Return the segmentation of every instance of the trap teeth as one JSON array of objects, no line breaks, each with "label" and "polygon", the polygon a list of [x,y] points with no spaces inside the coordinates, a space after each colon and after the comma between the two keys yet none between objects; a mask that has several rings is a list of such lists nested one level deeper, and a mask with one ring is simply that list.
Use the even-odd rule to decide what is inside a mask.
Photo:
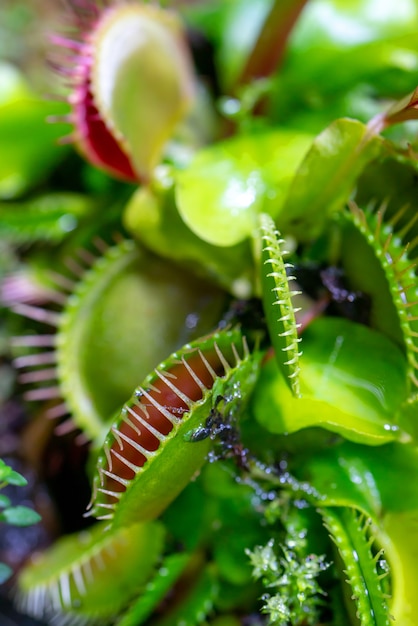
[{"label": "trap teeth", "polygon": [[[45,326],[46,334],[14,338],[15,365],[21,372],[20,381],[27,386],[26,399],[32,401],[51,401],[59,398],[59,403],[47,406],[49,416],[55,415],[59,418],[70,416],[74,424],[88,439],[102,442],[103,433],[113,415],[126,401],[143,378],[171,352],[180,348],[185,340],[192,340],[212,329],[222,314],[226,297],[224,292],[154,256],[137,246],[134,242],[123,239],[111,247],[100,240],[95,241],[89,250],[78,250],[65,263],[68,270],[66,277],[54,273],[54,283],[60,286],[64,304],[51,303],[51,308],[22,303],[16,304],[16,312]],[[192,328],[187,327],[187,319],[192,310],[197,322]],[[174,383],[166,372],[162,372],[167,386]],[[186,410],[189,404],[185,395],[185,401],[178,409]],[[182,418],[181,414],[172,414],[173,423]]]},{"label": "trap teeth", "polygon": [[101,10],[94,6],[94,16],[76,20],[80,39],[57,35],[51,38],[56,47],[64,51],[55,65],[56,71],[70,81],[71,91],[68,100],[72,110],[68,118],[75,128],[67,140],[74,141],[85,158],[112,176],[131,182],[148,181],[155,167],[161,160],[165,146],[178,125],[187,115],[195,98],[195,76],[182,24],[173,13],[155,6],[133,3],[115,4]]}]

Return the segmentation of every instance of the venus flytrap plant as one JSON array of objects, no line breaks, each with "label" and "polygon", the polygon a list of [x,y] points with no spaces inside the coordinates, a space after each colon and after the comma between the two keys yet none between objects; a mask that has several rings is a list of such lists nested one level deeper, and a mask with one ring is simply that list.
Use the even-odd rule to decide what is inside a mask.
[{"label": "venus flytrap plant", "polygon": [[186,485],[203,463],[209,451],[211,442],[209,438],[185,441],[185,435],[195,428],[201,426],[218,396],[224,396],[231,402],[239,404],[245,401],[245,395],[255,385],[260,355],[250,355],[246,339],[237,331],[224,331],[186,346],[157,368],[136,391],[110,429],[97,462],[97,470],[93,485],[92,514],[101,519],[111,519],[116,526],[128,524],[132,519],[151,520],[161,513]]},{"label": "venus flytrap plant", "polygon": [[107,531],[102,524],[97,524],[94,528],[63,538],[47,553],[34,558],[26,568],[19,580],[19,593],[17,601],[26,612],[42,619],[55,619],[61,614],[63,623],[80,624],[105,624],[110,622],[131,599],[136,592],[143,589],[147,581],[151,576],[162,549],[164,530],[157,522],[150,524],[136,524],[111,532]]},{"label": "venus flytrap plant", "polygon": [[391,617],[388,609],[387,600],[381,584],[381,578],[388,575],[386,568],[378,572],[377,567],[382,568],[381,558],[383,551],[379,551],[373,557],[371,550],[374,540],[373,535],[369,537],[369,531],[373,532],[373,525],[371,520],[362,520],[354,510],[340,508],[342,509],[322,509],[321,513],[325,525],[337,547],[343,562],[344,572],[347,576],[347,582],[350,586],[352,593],[351,598],[357,606],[356,616],[362,626],[391,626]]},{"label": "venus flytrap plant", "polygon": [[[259,606],[260,587],[252,581],[246,551],[267,587],[264,610],[271,624],[385,626],[392,615],[404,626],[412,626],[415,602],[409,581],[416,579],[416,565],[409,560],[400,529],[404,518],[413,529],[418,508],[416,482],[406,487],[405,475],[416,472],[416,332],[415,219],[412,208],[365,212],[349,202],[359,182],[362,196],[374,200],[364,172],[377,174],[388,155],[397,155],[401,170],[416,167],[397,140],[382,139],[380,130],[415,115],[415,95],[399,111],[367,122],[343,118],[327,79],[323,90],[332,105],[318,127],[314,93],[299,88],[289,73],[302,40],[298,24],[322,3],[274,1],[261,18],[258,3],[210,4],[217,24],[198,16],[201,7],[182,6],[178,12],[137,1],[99,5],[91,0],[73,0],[73,19],[80,31],[57,36],[59,70],[70,77],[72,139],[91,164],[138,188],[114,184],[122,210],[107,222],[104,209],[66,210],[59,203],[45,216],[33,198],[21,209],[29,218],[21,229],[7,212],[4,231],[15,243],[55,242],[46,258],[60,261],[71,250],[73,275],[56,276],[67,294],[62,310],[55,301],[47,310],[24,301],[12,303],[31,333],[19,340],[30,352],[17,358],[31,386],[29,398],[46,400],[48,415],[69,415],[85,439],[95,441],[89,459],[93,481],[89,515],[103,520],[82,536],[69,536],[23,569],[18,582],[20,606],[27,612],[61,624],[191,625],[219,620],[248,621]],[[203,79],[189,49],[190,27],[196,27],[221,46],[219,68],[225,84],[233,49],[231,17],[250,26],[251,35],[242,49],[241,70],[221,95],[220,112],[240,106],[239,123],[219,123],[217,141],[200,149],[201,128],[192,126]],[[353,41],[345,65],[351,78],[337,77],[338,97],[357,102],[357,82],[370,79],[370,90],[384,93],[380,55],[361,66],[359,59],[367,48]],[[370,320],[336,313],[332,293],[320,273],[336,271],[347,284],[346,299],[356,292],[372,302]],[[357,512],[372,520],[375,543],[385,547],[391,575],[386,589],[382,591],[367,529]],[[90,245],[77,254],[75,240],[124,227],[135,241],[123,237],[116,245],[99,244],[100,258]],[[299,327],[292,273],[300,277],[306,268],[316,284],[302,285],[302,312],[313,320],[306,328]],[[325,51],[304,53],[303,80],[320,91],[316,62]],[[54,216],[79,219],[74,239],[55,227]],[[371,51],[389,46],[384,26],[373,28]],[[346,568],[352,589],[344,603],[333,587],[336,579],[344,582]],[[289,510],[298,518],[299,543],[289,539]],[[345,22],[347,9],[337,0],[324,2]],[[279,123],[271,105],[284,84],[278,111],[288,111]],[[282,239],[293,241],[292,268],[286,263]],[[416,42],[404,37],[407,26],[399,24],[400,36],[417,55]],[[334,540],[343,560],[329,565]],[[214,111],[201,122],[206,130],[219,113]],[[251,106],[239,102],[241,86],[244,99],[255,94]],[[38,332],[45,322],[58,332]],[[252,83],[262,76],[268,89]]]},{"label": "venus flytrap plant", "polygon": [[[15,361],[28,385],[26,393],[27,399],[55,401],[48,409],[49,416],[58,418],[71,417],[60,425],[61,430],[71,427],[81,429],[86,437],[93,440],[104,436],[110,420],[136,385],[140,376],[144,376],[165,356],[167,350],[181,347],[185,341],[196,337],[212,327],[225,305],[225,294],[206,282],[180,272],[127,239],[110,246],[99,240],[95,251],[77,250],[79,260],[70,263],[74,273],[70,275],[55,274],[52,282],[56,282],[56,299],[63,302],[61,311],[51,311],[50,307],[28,306],[24,303],[10,301],[14,311],[26,317],[43,321],[55,330],[55,334],[39,334],[36,340],[34,335],[19,338],[20,354]],[[109,335],[115,325],[122,322],[120,306],[126,315],[116,343],[111,341]],[[158,332],[152,333],[154,315],[161,319]],[[148,320],[150,326],[143,334]],[[174,307],[175,315],[170,312]]]},{"label": "venus flytrap plant", "polygon": [[194,98],[195,86],[193,71],[183,28],[176,14],[152,5],[130,3],[110,5],[99,13],[92,0],[86,0],[84,8],[92,11],[93,18],[86,19],[82,4],[80,8],[81,24],[84,18],[84,31],[78,39],[56,36],[53,41],[63,47],[69,55],[62,70],[72,77],[73,89],[69,99],[73,110],[68,119],[74,126],[74,139],[84,155],[95,165],[122,179],[132,181],[148,181],[161,158],[166,143],[172,135],[176,126],[190,110]]},{"label": "venus flytrap plant", "polygon": [[[103,256],[98,258],[73,291],[60,318],[57,339],[57,364],[65,400],[70,412],[84,430],[89,429],[91,438],[99,436],[103,424],[109,421],[135,386],[139,378],[146,375],[166,354],[168,350],[177,348],[187,341],[210,329],[222,309],[225,298],[223,293],[204,282],[200,282],[177,271],[128,241],[124,241],[108,249]],[[124,298],[125,323],[117,345],[113,345],[108,339],[109,325],[121,323],[120,309]],[[154,316],[164,321],[153,336],[151,327],[142,335],[147,319],[152,325]],[[104,364],[101,372],[90,358],[91,353]],[[109,361],[116,370],[106,383]],[[106,326],[102,321],[105,314]],[[175,307],[175,314],[169,313]]]},{"label": "venus flytrap plant", "polygon": [[[379,448],[364,447],[345,442],[341,447],[327,450],[321,457],[312,458],[297,472],[301,477],[308,471],[312,483],[322,495],[316,500],[320,507],[349,507],[361,512],[365,519],[369,518],[373,521],[371,537],[375,537],[378,552],[380,547],[386,551],[384,555],[389,567],[390,587],[385,586],[384,592],[389,614],[394,620],[409,626],[415,623],[416,608],[414,594],[410,586],[416,575],[415,547],[411,540],[411,530],[417,519],[417,494],[413,485],[416,468],[415,464],[417,453],[416,446],[409,446],[393,444]],[[392,496],[401,485],[394,483],[400,474],[410,476],[412,480],[405,483],[397,499]],[[341,543],[346,545],[350,524],[346,523],[338,533]],[[343,517],[346,513],[336,510],[337,518]],[[410,553],[412,558],[405,558],[406,551]],[[376,557],[370,565],[375,569]],[[381,571],[382,582],[387,580]],[[360,596],[359,601],[365,602],[366,598]],[[359,567],[353,563],[353,572]],[[366,574],[368,566],[365,562],[364,570]],[[327,511],[323,513],[326,520]],[[365,541],[359,536],[357,540]],[[370,615],[363,618],[370,619]],[[364,528],[361,532],[364,537]]]},{"label": "venus flytrap plant", "polygon": [[334,121],[316,137],[297,170],[291,182],[287,196],[277,220],[281,232],[294,235],[298,241],[310,241],[316,239],[322,232],[331,214],[341,211],[345,203],[349,200],[355,181],[369,163],[384,154],[385,146],[382,137],[371,131],[366,125],[354,120],[342,118]]},{"label": "venus flytrap plant", "polygon": [[[342,222],[347,221],[347,232],[343,239],[341,254],[346,274],[353,286],[367,292],[370,296],[372,304],[371,315],[371,325],[380,330],[402,346],[407,355],[409,366],[409,375],[412,385],[418,385],[415,373],[417,364],[415,355],[417,351],[416,340],[416,318],[417,308],[415,280],[415,255],[413,241],[409,233],[416,219],[415,215],[409,215],[408,207],[385,219],[385,209],[363,211],[353,203],[349,213],[345,213],[341,216]],[[366,261],[366,254],[370,260],[368,276],[362,275],[354,270],[354,265]],[[359,252],[355,261],[348,252],[349,244],[354,244]]]},{"label": "venus flytrap plant", "polygon": [[286,253],[281,251],[281,246],[284,242],[275,228],[274,222],[270,216],[263,214],[261,218],[262,251],[261,262],[264,266],[261,271],[264,305],[271,338],[275,351],[277,362],[288,381],[292,392],[295,397],[300,397],[299,370],[299,358],[302,354],[299,350],[298,344],[301,340],[296,333],[301,325],[296,322],[295,314],[299,311],[292,304],[291,298],[301,292],[290,291],[289,281],[295,278],[287,275],[287,271],[292,269],[292,265],[283,261],[283,257]]},{"label": "venus flytrap plant", "polygon": [[[155,532],[152,525],[138,527],[138,520],[153,520],[184,487],[204,461],[210,445],[210,438],[203,441],[188,439],[178,431],[189,432],[196,425],[201,424],[214,395],[224,394],[231,405],[240,405],[247,390],[255,384],[259,356],[250,355],[246,341],[238,331],[225,331],[191,346],[186,346],[181,353],[175,354],[148,377],[130,402],[122,410],[120,418],[112,425],[97,462],[98,474],[94,479],[92,513],[100,519],[112,520],[111,528],[96,527],[86,546],[82,536],[69,538],[46,553],[41,560],[28,566],[20,579],[20,604],[29,613],[38,616],[60,615],[74,623],[93,623],[97,620],[107,620],[132,598],[135,587],[139,589],[138,576],[134,576],[126,563],[126,553],[117,554],[118,566],[122,566],[131,586],[103,602],[100,598],[113,578],[114,562],[103,561],[102,552],[109,553],[114,560],[121,533],[128,533],[122,544],[137,560],[132,566],[141,570],[140,583],[149,569],[144,569],[144,559],[150,559],[149,538],[142,540],[143,533]],[[140,546],[147,545],[146,553],[137,550],[134,543],[137,532]],[[100,569],[91,577],[87,574],[97,563]],[[209,582],[203,573],[201,594]],[[203,593],[202,604],[209,602]],[[134,613],[141,611],[141,603]]]}]

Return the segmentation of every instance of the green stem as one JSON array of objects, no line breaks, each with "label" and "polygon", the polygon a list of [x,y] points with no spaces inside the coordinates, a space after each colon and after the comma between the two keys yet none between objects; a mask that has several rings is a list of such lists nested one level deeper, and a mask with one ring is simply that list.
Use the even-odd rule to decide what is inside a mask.
[{"label": "green stem", "polygon": [[295,23],[308,0],[274,0],[272,7],[266,18],[254,47],[240,76],[235,87],[236,88],[248,83],[255,79],[266,78],[272,75],[281,64],[289,37]]}]

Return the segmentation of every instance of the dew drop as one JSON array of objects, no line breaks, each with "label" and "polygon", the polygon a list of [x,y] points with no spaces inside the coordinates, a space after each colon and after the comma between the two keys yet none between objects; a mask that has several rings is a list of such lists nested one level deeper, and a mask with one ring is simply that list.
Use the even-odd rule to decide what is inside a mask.
[{"label": "dew drop", "polygon": [[252,290],[252,286],[249,280],[242,277],[235,280],[232,285],[231,289],[236,298],[243,299],[247,299],[250,297]]},{"label": "dew drop", "polygon": [[384,430],[391,432],[397,432],[399,429],[399,427],[395,425],[387,424],[384,425]]},{"label": "dew drop", "polygon": [[67,214],[62,216],[61,217],[58,221],[59,228],[64,232],[70,232],[74,230],[77,226],[78,223],[76,218],[71,215]]},{"label": "dew drop", "polygon": [[185,324],[187,328],[187,329],[191,330],[195,329],[199,321],[199,316],[195,313],[191,313],[186,317]]},{"label": "dew drop", "polygon": [[219,105],[220,106],[220,110],[222,114],[228,117],[233,117],[237,115],[241,110],[241,104],[239,100],[235,98],[222,98]]}]

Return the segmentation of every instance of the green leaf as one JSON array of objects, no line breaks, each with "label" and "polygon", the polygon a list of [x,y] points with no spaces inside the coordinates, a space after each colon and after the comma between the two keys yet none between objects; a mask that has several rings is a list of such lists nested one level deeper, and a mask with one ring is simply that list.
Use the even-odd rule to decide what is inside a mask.
[{"label": "green leaf", "polygon": [[[418,365],[416,357],[418,350],[417,332],[418,328],[417,320],[418,308],[416,298],[415,254],[408,255],[409,248],[415,237],[413,226],[416,218],[414,210],[411,215],[405,214],[406,206],[391,218],[385,218],[385,205],[376,211],[370,210],[363,211],[351,203],[351,213],[344,212],[339,216],[343,232],[341,244],[341,263],[351,289],[367,294],[370,300],[370,325],[392,339],[405,351],[409,366],[409,376],[412,384],[418,387]],[[403,226],[398,229],[393,226],[398,220],[402,220]]]},{"label": "green leaf", "polygon": [[259,423],[272,433],[283,434],[291,433],[307,427],[318,426],[337,433],[350,440],[371,445],[380,445],[403,436],[396,422],[396,415],[407,396],[407,362],[400,349],[384,336],[364,326],[339,318],[323,318],[315,321],[306,330],[303,337],[304,350],[300,375],[300,387],[302,398],[295,399],[289,390],[285,379],[272,358],[261,370],[259,382],[256,388],[253,404],[255,415]]},{"label": "green leaf", "polygon": [[148,584],[145,590],[117,623],[117,626],[139,626],[151,616],[154,611],[174,586],[185,569],[190,558],[188,553],[170,555],[164,559],[160,569],[156,573],[154,577]]},{"label": "green leaf", "polygon": [[264,523],[264,519],[259,510],[254,507],[254,493],[251,487],[238,481],[236,476],[227,463],[218,462],[206,464],[202,471],[200,487],[203,493],[207,508],[212,507],[207,521],[206,536],[210,543],[216,567],[223,585],[230,584],[244,589],[251,582],[251,570],[245,554],[245,549],[256,544],[266,542],[270,536],[270,530]]},{"label": "green leaf", "polygon": [[386,513],[406,513],[410,511],[418,511],[418,449],[410,445],[395,443],[388,444],[381,447],[373,447],[344,442],[343,444],[326,450],[322,450],[320,455],[313,455],[307,458],[300,458],[295,473],[302,480],[309,477],[309,482],[320,495],[317,502],[320,506],[349,506],[360,510],[377,522]]},{"label": "green leaf", "polygon": [[85,195],[67,192],[56,193],[48,193],[23,203],[0,203],[0,236],[16,244],[31,243],[37,241],[44,241],[56,243],[60,241],[77,228],[81,219],[91,212],[93,205],[93,201]]},{"label": "green leaf", "polygon": [[11,568],[5,564],[0,562],[0,585],[7,581],[11,576],[13,572]]},{"label": "green leaf", "polygon": [[232,2],[221,2],[217,12],[220,17],[217,36],[220,40],[218,48],[220,75],[224,85],[229,89],[235,84],[246,62],[269,10],[269,3],[264,0],[236,0]]},{"label": "green leaf", "polygon": [[1,458],[0,460],[0,486],[2,483],[7,484],[11,484],[17,486],[24,486],[27,484],[27,480],[20,474],[7,465]]},{"label": "green leaf", "polygon": [[[200,545],[204,542],[207,535],[213,533],[211,528],[213,501],[207,495],[202,485],[202,476],[209,465],[205,465],[200,474],[194,481],[190,482],[187,486],[164,512],[163,517],[163,522],[169,529],[174,541],[183,546],[185,550],[191,553]],[[187,516],[184,515],[185,511],[187,511]]]},{"label": "green leaf", "polygon": [[217,246],[232,246],[252,236],[258,228],[258,213],[265,212],[273,216],[279,212],[295,172],[311,142],[311,136],[283,130],[277,130],[257,135],[244,135],[225,140],[202,150],[196,156],[189,167],[177,175],[176,196],[179,213],[190,229],[204,241]]},{"label": "green leaf", "polygon": [[[392,152],[372,162],[367,166],[358,181],[355,199],[357,205],[364,208],[371,205],[378,207],[387,206],[385,213],[386,218],[393,216],[407,205],[413,206],[416,196],[416,178],[418,171],[418,164],[417,160],[401,152]],[[413,234],[417,234],[417,228]]]},{"label": "green leaf", "polygon": [[[382,526],[383,530],[379,535],[379,542],[384,549],[391,567],[392,587],[392,596],[389,601],[390,612],[393,617],[393,623],[402,624],[402,626],[415,626],[418,607],[416,588],[416,581],[418,577],[418,543],[417,539],[418,511],[414,510],[397,513],[389,513],[384,517]],[[399,473],[398,477],[401,482],[405,480],[406,474]]]},{"label": "green leaf", "polygon": [[0,515],[0,520],[9,524],[17,526],[29,526],[33,524],[38,523],[41,519],[40,515],[31,509],[25,506],[16,506],[5,509]]},{"label": "green leaf", "polygon": [[17,472],[12,470],[10,474],[8,475],[7,480],[8,484],[14,485],[17,486],[23,486],[27,485],[27,480],[21,474]]},{"label": "green leaf", "polygon": [[[46,117],[53,115],[59,115],[68,112],[68,105],[61,103],[43,101],[31,92],[23,83],[19,89],[9,91],[9,97],[0,101],[0,198],[5,199],[14,198],[22,194],[35,184],[46,178],[52,169],[63,156],[64,148],[56,146],[56,141],[68,132],[68,125],[46,123]],[[0,93],[4,82],[9,83],[9,69],[0,66]]]},{"label": "green leaf", "polygon": [[11,501],[10,500],[7,496],[0,494],[0,509],[3,509],[10,506],[11,505]]},{"label": "green leaf", "polygon": [[286,62],[276,80],[276,94],[271,106],[271,112],[278,120],[287,119],[298,128],[319,129],[336,117],[347,115],[367,121],[373,115],[387,108],[388,100],[402,97],[416,86],[417,56],[416,24],[418,19],[418,7],[415,0],[402,0],[398,3],[388,2],[379,5],[378,17],[375,9],[374,0],[318,0],[314,2],[308,2],[293,32],[287,52]]},{"label": "green leaf", "polygon": [[12,470],[1,458],[0,461],[0,484],[5,483],[7,484],[8,480],[9,477],[12,472]]},{"label": "green leaf", "polygon": [[285,233],[290,233],[303,241],[313,239],[321,234],[326,220],[332,213],[340,209],[349,198],[357,178],[362,172],[366,165],[382,151],[382,139],[373,135],[363,123],[349,119],[339,119],[334,122],[320,134],[316,138],[294,177],[281,211],[276,221],[280,230]]},{"label": "green leaf", "polygon": [[249,241],[244,241],[234,246],[222,247],[212,245],[204,241],[189,229],[179,215],[174,196],[174,190],[170,180],[166,181],[163,176],[158,181],[156,176],[151,186],[141,186],[132,196],[124,212],[124,224],[128,231],[148,248],[163,257],[171,259],[182,264],[188,270],[208,278],[238,297],[249,297],[254,291],[254,271]]},{"label": "green leaf", "polygon": [[[365,43],[377,42],[414,32],[414,26],[418,17],[418,6],[415,0],[400,0],[397,5],[390,2],[381,5],[378,17],[376,17],[374,0],[322,0],[308,5],[294,33],[293,47],[306,54],[313,47],[323,43],[326,50],[351,49]],[[311,22],[315,24],[314,29]],[[318,53],[322,52],[321,48]]]},{"label": "green leaf", "polygon": [[187,585],[187,589],[180,603],[175,603],[159,622],[160,626],[170,626],[177,624],[184,626],[196,626],[200,624],[205,624],[206,618],[214,611],[214,603],[217,597],[219,590],[219,585],[216,568],[208,564],[199,570],[190,572],[190,580]]}]

